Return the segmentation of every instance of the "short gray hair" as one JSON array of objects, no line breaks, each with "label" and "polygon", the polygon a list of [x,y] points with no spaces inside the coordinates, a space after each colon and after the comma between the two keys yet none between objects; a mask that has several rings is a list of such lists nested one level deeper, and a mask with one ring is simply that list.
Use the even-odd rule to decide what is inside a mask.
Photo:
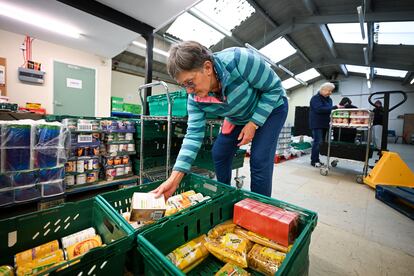
[{"label": "short gray hair", "polygon": [[329,82],[326,82],[321,85],[319,90],[321,90],[325,88],[329,88],[333,90],[335,89],[335,85],[333,83]]},{"label": "short gray hair", "polygon": [[169,56],[167,60],[167,70],[170,76],[175,79],[180,72],[187,71],[191,71],[197,69],[201,69],[205,61],[212,61],[212,53],[209,49],[197,42],[193,41],[184,41],[177,44],[172,45],[169,51]]}]

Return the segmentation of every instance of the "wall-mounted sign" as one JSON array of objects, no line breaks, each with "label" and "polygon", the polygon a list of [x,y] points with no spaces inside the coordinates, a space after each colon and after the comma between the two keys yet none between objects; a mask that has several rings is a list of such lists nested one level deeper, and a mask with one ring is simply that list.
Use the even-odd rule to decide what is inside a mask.
[{"label": "wall-mounted sign", "polygon": [[82,80],[67,78],[66,79],[66,84],[68,88],[82,89]]}]

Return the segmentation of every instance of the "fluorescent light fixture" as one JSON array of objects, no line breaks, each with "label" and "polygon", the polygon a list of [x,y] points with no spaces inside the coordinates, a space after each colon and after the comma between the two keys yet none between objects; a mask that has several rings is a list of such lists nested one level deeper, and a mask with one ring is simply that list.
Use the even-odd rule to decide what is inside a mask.
[{"label": "fluorescent light fixture", "polygon": [[376,29],[378,29],[377,34],[378,39],[377,44],[400,45],[414,45],[414,20],[409,22],[382,22],[376,23]]},{"label": "fluorescent light fixture", "polygon": [[367,71],[366,74],[367,81],[368,80],[370,79],[370,71]]},{"label": "fluorescent light fixture", "polygon": [[367,85],[370,90],[371,87],[371,81],[369,80],[367,80]]},{"label": "fluorescent light fixture", "polygon": [[[157,53],[158,54],[162,55],[166,57],[169,57],[169,53],[165,51],[161,50],[157,48],[153,48],[153,52]],[[136,41],[134,41],[131,43],[138,47],[145,49],[147,48],[146,45],[146,44]]]},{"label": "fluorescent light fixture", "polygon": [[166,32],[174,36],[179,38],[184,41],[187,40],[191,40],[196,41],[207,47],[214,45],[226,36],[217,31],[192,15],[186,12],[178,17],[171,25]]},{"label": "fluorescent light fixture", "polygon": [[410,82],[410,84],[413,84],[414,82],[414,76]]},{"label": "fluorescent light fixture", "polygon": [[308,70],[296,75],[297,78],[299,78],[304,81],[308,81],[318,77],[321,75],[313,68],[312,68]]},{"label": "fluorescent light fixture", "polygon": [[285,79],[287,80],[282,81],[282,85],[285,89],[289,89],[296,86],[300,85],[300,83],[294,79],[292,78],[288,78],[290,79]]},{"label": "fluorescent light fixture", "polygon": [[349,65],[347,64],[346,66],[349,72],[365,74],[369,71],[369,67],[363,66]]},{"label": "fluorescent light fixture", "polygon": [[43,14],[41,14],[28,10],[4,3],[0,3],[0,15],[2,15],[22,22],[28,24],[62,35],[74,38],[80,38],[80,31],[73,27],[55,19],[47,16]]},{"label": "fluorescent light fixture", "polygon": [[268,57],[274,62],[278,62],[296,53],[297,50],[283,37],[280,37],[259,50],[259,52],[260,52]]},{"label": "fluorescent light fixture", "polygon": [[367,65],[369,65],[369,62],[368,51],[367,47],[363,47],[364,58],[366,66]]},{"label": "fluorescent light fixture", "polygon": [[[334,23],[330,24],[327,24],[328,27],[333,39],[336,43],[352,43],[363,44],[367,43],[367,39],[366,37],[363,39],[360,34],[360,28],[359,23]],[[368,29],[366,24],[363,24],[364,30]]]},{"label": "fluorescent light fixture", "polygon": [[358,6],[357,9],[357,10],[359,21],[361,31],[362,39],[365,40],[365,32],[364,28],[365,14],[364,14],[362,6]]},{"label": "fluorescent light fixture", "polygon": [[400,70],[391,69],[381,68],[375,68],[376,70],[376,74],[378,75],[394,77],[404,78],[406,75],[408,71]]},{"label": "fluorescent light fixture", "polygon": [[232,33],[228,30],[226,29],[214,20],[206,15],[201,11],[195,8],[192,9],[187,12],[189,13],[195,17],[208,25],[208,24],[218,31],[226,36],[231,37],[232,35]]}]

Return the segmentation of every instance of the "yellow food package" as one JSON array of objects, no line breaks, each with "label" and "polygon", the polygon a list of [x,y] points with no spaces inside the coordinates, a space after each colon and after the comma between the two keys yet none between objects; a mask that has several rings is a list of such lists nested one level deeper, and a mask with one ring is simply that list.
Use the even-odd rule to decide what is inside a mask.
[{"label": "yellow food package", "polygon": [[264,247],[256,243],[248,254],[248,261],[249,267],[253,269],[266,275],[274,275],[277,271],[286,256],[286,254],[267,247]]},{"label": "yellow food package", "polygon": [[68,260],[70,260],[82,255],[88,252],[90,249],[98,247],[103,245],[102,243],[101,236],[97,235],[92,238],[90,238],[74,244],[66,248],[66,255]]},{"label": "yellow food package", "polygon": [[189,273],[192,269],[196,267],[205,260],[208,256],[207,254],[205,257],[203,257],[189,266],[188,265],[185,269],[181,270],[186,274]]},{"label": "yellow food package", "polygon": [[239,266],[243,268],[248,268],[247,257],[247,253],[250,249],[252,245],[250,241],[237,235],[233,233],[226,233],[226,234],[217,239],[209,239],[205,245],[208,250],[211,253],[219,259],[224,262],[228,262]]},{"label": "yellow food package", "polygon": [[204,247],[206,240],[206,234],[196,238],[177,248],[173,251],[167,255],[167,258],[171,260],[172,263],[177,266],[180,270],[184,270],[192,265],[201,259],[205,258],[209,254],[208,250]]},{"label": "yellow food package", "polygon": [[25,264],[36,259],[53,252],[59,250],[59,243],[56,239],[52,241],[27,250],[16,254],[14,258],[15,260],[15,267],[20,266]]},{"label": "yellow food package", "polygon": [[234,232],[234,230],[236,226],[236,224],[234,224],[232,220],[229,220],[217,225],[208,232],[208,238],[212,239],[216,239],[225,234],[228,233]]},{"label": "yellow food package", "polygon": [[216,276],[249,276],[250,274],[245,270],[236,265],[230,263],[226,263],[215,275]]},{"label": "yellow food package", "polygon": [[238,226],[234,229],[234,233],[238,234],[240,236],[248,239],[254,243],[256,243],[276,250],[279,251],[286,253],[289,251],[289,248],[281,245],[267,238],[253,232],[244,229]]},{"label": "yellow food package", "polygon": [[64,261],[64,255],[63,251],[59,249],[59,250],[46,254],[41,257],[33,259],[32,261],[28,261],[23,264],[20,264],[17,268],[17,276],[30,275],[35,275],[56,265]]}]

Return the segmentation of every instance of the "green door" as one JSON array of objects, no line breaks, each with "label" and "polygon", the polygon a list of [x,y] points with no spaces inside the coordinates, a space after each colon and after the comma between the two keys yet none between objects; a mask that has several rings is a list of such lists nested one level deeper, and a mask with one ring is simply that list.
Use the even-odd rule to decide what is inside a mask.
[{"label": "green door", "polygon": [[55,115],[64,115],[87,116],[95,116],[95,69],[92,69],[75,65],[68,64],[55,61],[54,64],[54,99],[53,103]]}]

